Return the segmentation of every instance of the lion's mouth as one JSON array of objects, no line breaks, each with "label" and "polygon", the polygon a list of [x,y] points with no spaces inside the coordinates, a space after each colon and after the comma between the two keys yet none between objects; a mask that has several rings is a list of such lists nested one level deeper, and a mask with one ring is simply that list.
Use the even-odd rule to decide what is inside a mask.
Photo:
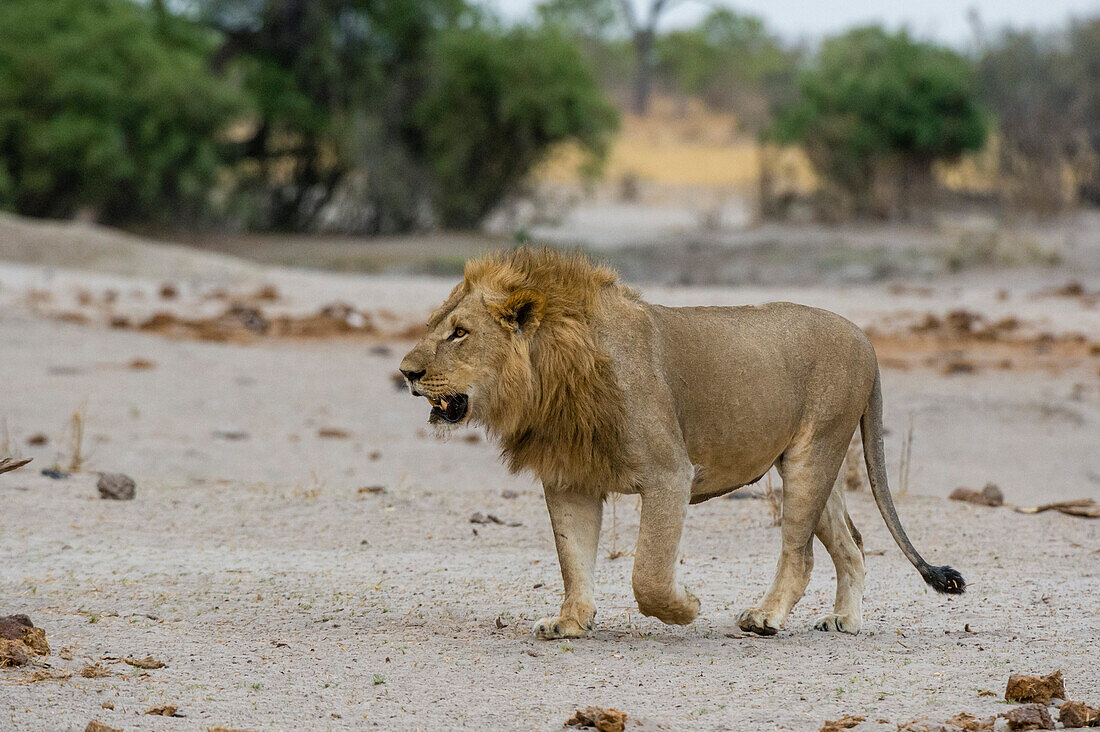
[{"label": "lion's mouth", "polygon": [[425,395],[432,407],[428,421],[434,423],[441,419],[452,424],[461,422],[467,413],[469,400],[467,395],[461,394],[435,398]]}]

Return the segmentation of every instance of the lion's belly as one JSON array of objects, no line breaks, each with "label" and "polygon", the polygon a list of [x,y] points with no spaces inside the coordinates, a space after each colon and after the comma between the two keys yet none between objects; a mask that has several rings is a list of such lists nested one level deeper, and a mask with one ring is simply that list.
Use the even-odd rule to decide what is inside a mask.
[{"label": "lion's belly", "polygon": [[694,451],[689,444],[689,456],[695,469],[691,493],[692,504],[725,494],[756,481],[763,477],[774,464],[786,448],[789,441],[773,434],[771,439],[744,440],[703,446],[696,445]]}]

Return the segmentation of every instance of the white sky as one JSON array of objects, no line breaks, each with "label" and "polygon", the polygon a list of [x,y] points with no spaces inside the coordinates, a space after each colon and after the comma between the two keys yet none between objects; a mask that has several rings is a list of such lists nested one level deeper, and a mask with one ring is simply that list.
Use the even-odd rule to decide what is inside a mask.
[{"label": "white sky", "polygon": [[[816,2],[804,0],[683,0],[666,15],[665,27],[689,25],[718,3],[763,17],[771,28],[788,40],[815,39],[858,25],[880,23],[892,29],[904,26],[916,35],[955,45],[966,45],[973,38],[968,17],[969,9],[976,9],[988,33],[1010,24],[1018,28],[1048,29],[1063,24],[1070,16],[1083,17],[1100,15],[1100,0],[840,0]],[[473,0],[478,4],[496,9],[505,19],[518,20],[528,16],[539,0]],[[636,8],[648,8],[649,0],[633,0]]]}]

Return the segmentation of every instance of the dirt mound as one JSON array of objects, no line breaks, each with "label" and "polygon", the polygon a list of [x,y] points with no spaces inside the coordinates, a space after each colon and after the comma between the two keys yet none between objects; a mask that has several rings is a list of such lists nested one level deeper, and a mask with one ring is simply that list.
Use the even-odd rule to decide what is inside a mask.
[{"label": "dirt mound", "polygon": [[227,282],[255,280],[260,268],[233,257],[157,242],[93,224],[30,219],[8,214],[0,214],[0,260],[28,264],[75,269],[89,269],[103,273],[154,278],[200,278]]},{"label": "dirt mound", "polygon": [[180,339],[238,343],[254,341],[263,338],[322,339],[376,334],[377,330],[370,315],[344,303],[337,302],[324,306],[315,314],[300,316],[285,315],[267,316],[261,308],[237,304],[231,305],[220,315],[212,318],[187,318],[168,312],[157,313],[137,326],[137,330]]}]

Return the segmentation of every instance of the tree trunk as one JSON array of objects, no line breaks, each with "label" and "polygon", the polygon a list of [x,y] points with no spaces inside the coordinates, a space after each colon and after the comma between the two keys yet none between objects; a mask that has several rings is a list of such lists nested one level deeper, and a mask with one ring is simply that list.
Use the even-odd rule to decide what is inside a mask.
[{"label": "tree trunk", "polygon": [[635,32],[633,38],[636,60],[636,65],[632,103],[632,111],[642,116],[648,112],[654,68],[654,32],[651,28]]}]

